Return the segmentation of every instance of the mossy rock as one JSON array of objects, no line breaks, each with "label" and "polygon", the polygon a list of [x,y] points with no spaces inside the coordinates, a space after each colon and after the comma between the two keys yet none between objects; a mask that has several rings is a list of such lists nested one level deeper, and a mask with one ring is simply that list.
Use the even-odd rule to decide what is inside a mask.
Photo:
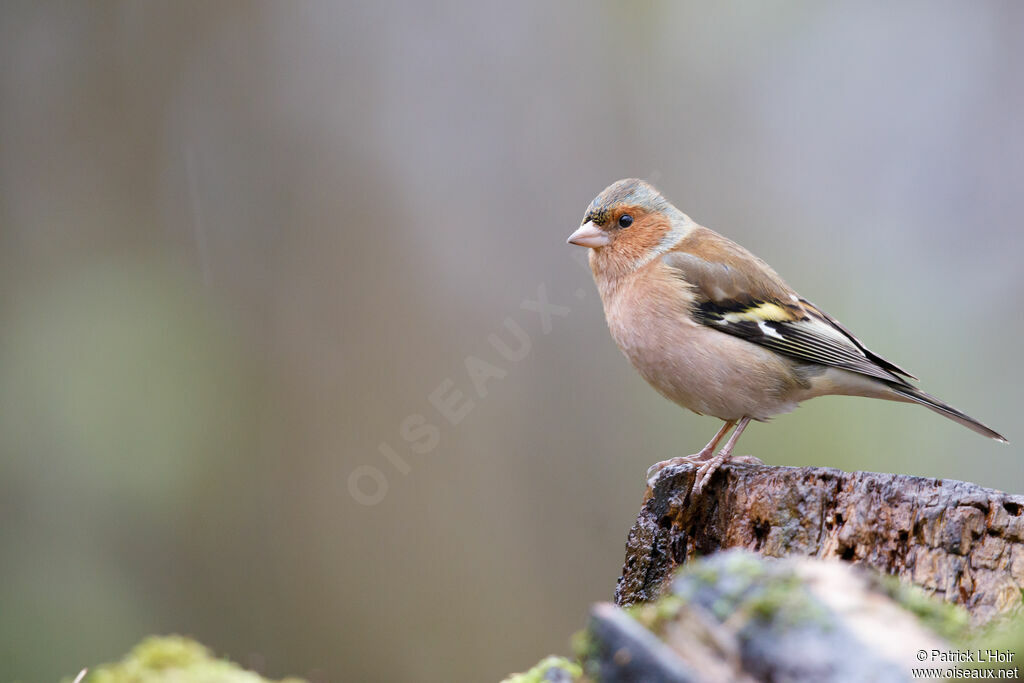
[{"label": "mossy rock", "polygon": [[792,681],[904,681],[907,662],[915,662],[916,652],[950,648],[951,639],[964,635],[969,621],[965,610],[847,563],[800,558],[772,559],[735,548],[684,564],[663,595],[656,601],[633,605],[623,610],[607,603],[594,606],[588,628],[575,638],[575,650],[587,678],[597,681],[787,680]]},{"label": "mossy rock", "polygon": [[[91,668],[81,683],[273,683],[255,673],[245,670],[228,660],[215,657],[208,648],[193,640],[180,636],[150,637],[143,641],[119,662]],[[279,683],[306,683],[300,678],[286,678]],[[65,678],[61,683],[72,683],[73,678]]]},{"label": "mossy rock", "polygon": [[579,680],[582,674],[580,666],[563,657],[549,656],[527,672],[513,675],[505,679],[502,683],[573,683]]},{"label": "mossy rock", "polygon": [[[943,601],[928,593],[918,586],[900,581],[897,577],[889,575],[874,575],[878,588],[906,610],[917,616],[921,623],[949,641],[960,642],[969,639],[972,632],[969,615],[965,609],[955,604]],[[1000,627],[1002,621],[995,624]]]}]

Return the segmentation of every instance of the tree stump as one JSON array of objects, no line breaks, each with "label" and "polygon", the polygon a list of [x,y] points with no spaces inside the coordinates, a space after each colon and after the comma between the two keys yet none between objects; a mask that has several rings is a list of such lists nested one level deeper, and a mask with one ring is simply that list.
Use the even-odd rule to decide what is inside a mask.
[{"label": "tree stump", "polygon": [[624,605],[655,600],[663,591],[680,563],[727,548],[745,548],[769,557],[796,556],[838,558],[896,576],[967,609],[976,626],[1021,604],[1024,578],[1024,496],[1011,495],[965,482],[866,472],[847,473],[834,468],[794,468],[729,463],[722,467],[699,497],[691,495],[696,469],[689,464],[664,468],[647,496],[627,541],[625,564],[615,592],[616,604]]}]

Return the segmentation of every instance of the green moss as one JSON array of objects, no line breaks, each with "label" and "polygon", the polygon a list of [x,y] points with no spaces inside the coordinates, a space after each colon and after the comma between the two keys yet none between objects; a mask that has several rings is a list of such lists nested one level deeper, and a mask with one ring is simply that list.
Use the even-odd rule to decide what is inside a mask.
[{"label": "green moss", "polygon": [[598,644],[594,639],[589,629],[584,629],[575,633],[571,638],[571,644],[572,650],[578,662],[586,662],[596,656],[598,652]]},{"label": "green moss", "polygon": [[548,681],[560,681],[570,680],[575,681],[582,676],[582,671],[579,665],[561,657],[549,656],[527,672],[513,675],[505,679],[502,683],[544,683]]},{"label": "green moss", "polygon": [[808,591],[791,567],[741,551],[730,551],[686,567],[678,574],[673,586],[674,598],[682,603],[691,602],[700,603],[722,621],[738,614],[788,627],[810,622],[820,625],[828,620],[829,612]]},{"label": "green moss", "polygon": [[[979,663],[962,665],[963,669],[1002,669],[1019,668],[1024,660],[1024,614],[1018,611],[1001,617],[979,629],[975,629],[966,637],[956,642],[956,647],[962,650],[979,652]],[[985,662],[983,658],[989,658],[988,651],[1010,653],[1011,660],[1001,663],[993,658]]]},{"label": "green moss", "polygon": [[676,618],[685,603],[683,599],[675,595],[670,594],[659,599],[655,602],[649,603],[638,603],[624,608],[625,612],[649,630],[659,634],[662,626]]},{"label": "green moss", "polygon": [[[179,636],[149,637],[139,644],[120,662],[100,666],[90,670],[83,683],[267,683],[267,680],[252,672],[246,671],[227,660],[217,658],[204,646],[190,639]],[[280,683],[304,683],[301,679],[289,678]],[[63,683],[71,683],[72,678],[66,678]]]},{"label": "green moss", "polygon": [[882,591],[902,607],[916,616],[922,624],[944,638],[951,641],[960,641],[969,636],[969,615],[963,608],[931,596],[918,586],[901,582],[896,576],[878,575],[876,584]]}]

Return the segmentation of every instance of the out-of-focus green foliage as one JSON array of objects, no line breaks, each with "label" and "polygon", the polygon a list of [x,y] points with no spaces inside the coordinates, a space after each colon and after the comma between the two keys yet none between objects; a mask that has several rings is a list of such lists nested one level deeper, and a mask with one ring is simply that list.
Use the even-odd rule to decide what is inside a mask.
[{"label": "out-of-focus green foliage", "polygon": [[[103,665],[90,671],[83,683],[270,683],[268,679],[246,670],[228,660],[216,658],[206,647],[191,639],[179,636],[148,637],[117,663]],[[285,678],[279,683],[306,683],[300,678]],[[74,678],[65,678],[62,683],[70,683]]]}]

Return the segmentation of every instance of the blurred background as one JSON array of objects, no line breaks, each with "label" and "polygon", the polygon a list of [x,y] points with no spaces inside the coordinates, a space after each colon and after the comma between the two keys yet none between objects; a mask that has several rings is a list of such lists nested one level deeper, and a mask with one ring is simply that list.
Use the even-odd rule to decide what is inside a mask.
[{"label": "blurred background", "polygon": [[684,412],[648,388],[612,344],[582,250],[564,244],[593,196],[621,176],[648,177],[682,210],[767,259],[799,291],[847,324],[875,350],[923,377],[923,387],[1007,434],[1012,445],[1002,447],[918,407],[842,398],[818,400],[745,434],[740,449],[773,464],[818,465],[964,479],[1018,493],[1024,491],[1021,430],[1024,167],[1024,5],[1012,2],[711,3],[467,2],[25,2],[0,5],[0,668],[0,680],[45,681],[120,655],[147,633],[181,632],[269,676],[291,673],[319,681],[489,681],[568,647],[591,602],[610,599],[650,463],[699,449],[719,424]]}]

